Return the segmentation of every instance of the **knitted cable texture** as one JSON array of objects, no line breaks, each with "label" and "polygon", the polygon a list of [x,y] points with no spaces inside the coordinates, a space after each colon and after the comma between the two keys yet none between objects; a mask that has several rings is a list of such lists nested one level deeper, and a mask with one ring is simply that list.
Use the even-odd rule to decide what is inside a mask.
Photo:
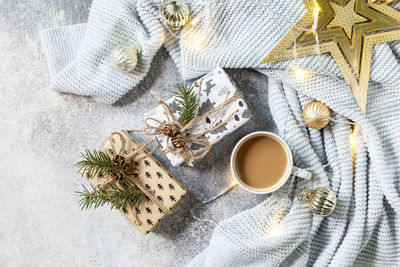
[{"label": "knitted cable texture", "polygon": [[[271,17],[263,8],[247,0],[188,1],[193,12],[192,21],[182,32],[178,40],[167,32],[158,17],[158,1],[94,0],[88,24],[46,30],[41,33],[42,41],[48,62],[52,88],[59,91],[91,96],[105,103],[113,103],[140,82],[148,70],[154,53],[164,44],[176,63],[184,79],[193,78],[208,72],[218,66],[236,68],[255,68],[268,76],[269,105],[280,134],[289,145],[293,153],[296,166],[308,168],[314,173],[312,181],[295,181],[294,191],[287,186],[277,191],[286,192],[293,200],[290,210],[281,223],[282,233],[276,236],[263,235],[258,229],[263,225],[263,215],[274,207],[271,198],[254,208],[221,222],[216,228],[208,247],[188,265],[195,266],[398,266],[400,262],[399,227],[400,192],[399,177],[400,141],[400,116],[398,116],[400,99],[400,42],[381,44],[374,47],[367,113],[362,114],[333,60],[329,55],[323,54],[291,61],[260,65],[261,61],[290,29],[290,25]],[[354,177],[349,140],[350,124],[333,122],[321,131],[307,128],[302,121],[301,114],[302,108],[314,99],[324,102],[331,108],[335,119],[345,121],[349,119],[362,126],[362,140],[357,149],[357,163]],[[309,210],[306,203],[295,196],[302,187],[312,187],[329,186],[336,192],[338,203],[333,214],[325,218],[313,215]],[[138,66],[132,74],[120,73],[109,64],[108,54],[117,44],[138,43],[142,48]],[[264,1],[275,10],[275,14],[295,24],[305,12],[301,0],[282,1],[268,0]],[[294,64],[316,72],[305,79],[298,79],[285,69]],[[286,27],[278,26],[279,21]]]}]

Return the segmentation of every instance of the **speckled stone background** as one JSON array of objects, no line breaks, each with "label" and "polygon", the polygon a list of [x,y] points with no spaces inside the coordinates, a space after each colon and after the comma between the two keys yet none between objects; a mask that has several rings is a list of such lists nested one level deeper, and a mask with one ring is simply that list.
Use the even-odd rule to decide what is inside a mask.
[{"label": "speckled stone background", "polygon": [[181,202],[174,213],[161,222],[152,233],[144,237],[118,212],[104,208],[93,211],[81,211],[77,204],[78,198],[74,191],[79,190],[82,183],[87,184],[76,172],[75,163],[79,158],[79,152],[85,148],[96,148],[112,130],[141,126],[143,112],[156,105],[149,91],[154,88],[164,98],[171,97],[170,87],[176,82],[182,81],[172,60],[164,50],[159,51],[145,80],[136,88],[113,106],[99,104],[88,98],[61,94],[49,90],[46,64],[38,37],[38,30],[48,27],[86,22],[91,0],[0,0],[0,181],[0,266],[182,266],[207,246],[215,225],[195,220],[190,213],[193,208],[197,215],[217,222],[255,205],[267,196],[254,195],[237,188],[210,204],[202,205],[196,197],[208,192],[203,192],[210,182],[221,183],[230,179],[228,166],[230,153],[235,143],[244,135],[256,130],[276,130],[268,106],[267,78],[252,70],[226,70],[242,91],[253,114],[253,119],[243,127],[217,144],[208,156],[193,167],[171,167],[161,155],[156,155],[185,186],[192,190]]}]

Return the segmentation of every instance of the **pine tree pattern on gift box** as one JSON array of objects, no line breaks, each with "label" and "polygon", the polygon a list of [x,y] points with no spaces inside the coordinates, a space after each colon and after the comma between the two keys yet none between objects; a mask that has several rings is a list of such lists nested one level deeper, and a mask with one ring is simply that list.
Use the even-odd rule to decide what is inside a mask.
[{"label": "pine tree pattern on gift box", "polygon": [[[150,156],[138,162],[134,162],[139,171],[139,174],[132,178],[141,182],[149,192],[155,196],[169,211],[175,206],[186,193],[186,191],[183,187],[162,164],[157,161],[154,157]],[[151,231],[166,214],[158,205],[150,200],[148,200],[133,208],[129,207],[120,210],[122,214],[138,228],[141,233],[146,234]],[[124,131],[120,131],[126,140],[126,149],[129,150],[134,151],[139,144],[133,140],[132,136]],[[102,184],[104,178],[97,179],[90,179],[89,181],[97,186]],[[107,140],[106,140],[101,149],[110,153],[110,145]],[[119,149],[120,140],[113,140],[114,145],[116,145],[117,152]],[[118,139],[119,137],[114,138]]]}]

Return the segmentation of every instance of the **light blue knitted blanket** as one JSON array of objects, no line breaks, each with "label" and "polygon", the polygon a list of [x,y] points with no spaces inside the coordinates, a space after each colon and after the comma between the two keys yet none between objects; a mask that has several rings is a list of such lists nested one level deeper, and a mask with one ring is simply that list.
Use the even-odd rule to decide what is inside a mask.
[{"label": "light blue knitted blanket", "polygon": [[[277,63],[261,66],[260,62],[286,33],[284,29],[291,26],[278,27],[276,23],[281,22],[271,18],[263,8],[248,0],[191,1],[192,23],[182,31],[181,39],[174,39],[163,26],[158,17],[158,2],[147,0],[94,0],[88,24],[46,30],[41,33],[42,40],[49,66],[52,88],[58,91],[91,96],[104,103],[113,103],[130,90],[144,77],[157,50],[163,45],[167,48],[180,70],[184,79],[193,78],[212,70],[216,66],[235,68],[256,68],[268,77],[269,90],[269,104],[280,134],[288,143],[293,152],[296,166],[309,168],[313,173],[313,181],[298,181],[293,188],[283,188],[293,200],[289,211],[281,223],[281,232],[275,236],[262,234],[265,214],[275,207],[272,198],[252,209],[220,223],[215,230],[209,246],[191,262],[190,266],[351,266],[396,266],[400,265],[400,215],[399,161],[400,157],[400,118],[399,114],[400,96],[400,42],[375,45],[366,115],[362,114],[335,64],[329,55],[313,56],[296,61],[296,65],[316,72],[307,79],[297,79],[285,70],[292,62]],[[331,187],[336,193],[338,201],[337,208],[331,216],[324,218],[313,215],[304,202],[293,196],[303,187],[315,187],[323,185]],[[110,64],[108,58],[110,50],[118,44],[139,43],[143,50],[138,67],[132,75],[116,71]],[[333,122],[321,131],[306,128],[301,118],[302,107],[314,99],[322,101],[332,109],[334,118],[340,122]],[[265,2],[274,9],[276,14],[294,22],[298,21],[305,11],[301,0],[269,0]],[[352,158],[348,140],[350,126],[343,122],[349,119],[362,125],[363,142],[359,144],[355,174],[353,179]]]}]

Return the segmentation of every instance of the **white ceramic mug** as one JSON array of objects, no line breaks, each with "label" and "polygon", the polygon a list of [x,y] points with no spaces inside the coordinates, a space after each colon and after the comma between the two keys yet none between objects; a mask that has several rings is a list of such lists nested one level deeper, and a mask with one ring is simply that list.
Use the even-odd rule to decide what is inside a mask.
[{"label": "white ceramic mug", "polygon": [[[291,175],[309,180],[311,179],[311,174],[309,171],[293,166],[293,157],[291,152],[288,146],[284,140],[275,134],[270,132],[263,131],[259,131],[248,134],[244,137],[237,143],[232,152],[230,164],[232,173],[234,178],[240,187],[250,192],[254,193],[263,194],[270,193],[277,190],[284,185]],[[237,166],[237,154],[242,145],[251,139],[258,136],[263,136],[267,137],[272,138],[279,142],[284,150],[286,154],[287,163],[285,169],[284,173],[275,185],[265,188],[255,188],[248,185],[242,181],[239,174]]]}]

